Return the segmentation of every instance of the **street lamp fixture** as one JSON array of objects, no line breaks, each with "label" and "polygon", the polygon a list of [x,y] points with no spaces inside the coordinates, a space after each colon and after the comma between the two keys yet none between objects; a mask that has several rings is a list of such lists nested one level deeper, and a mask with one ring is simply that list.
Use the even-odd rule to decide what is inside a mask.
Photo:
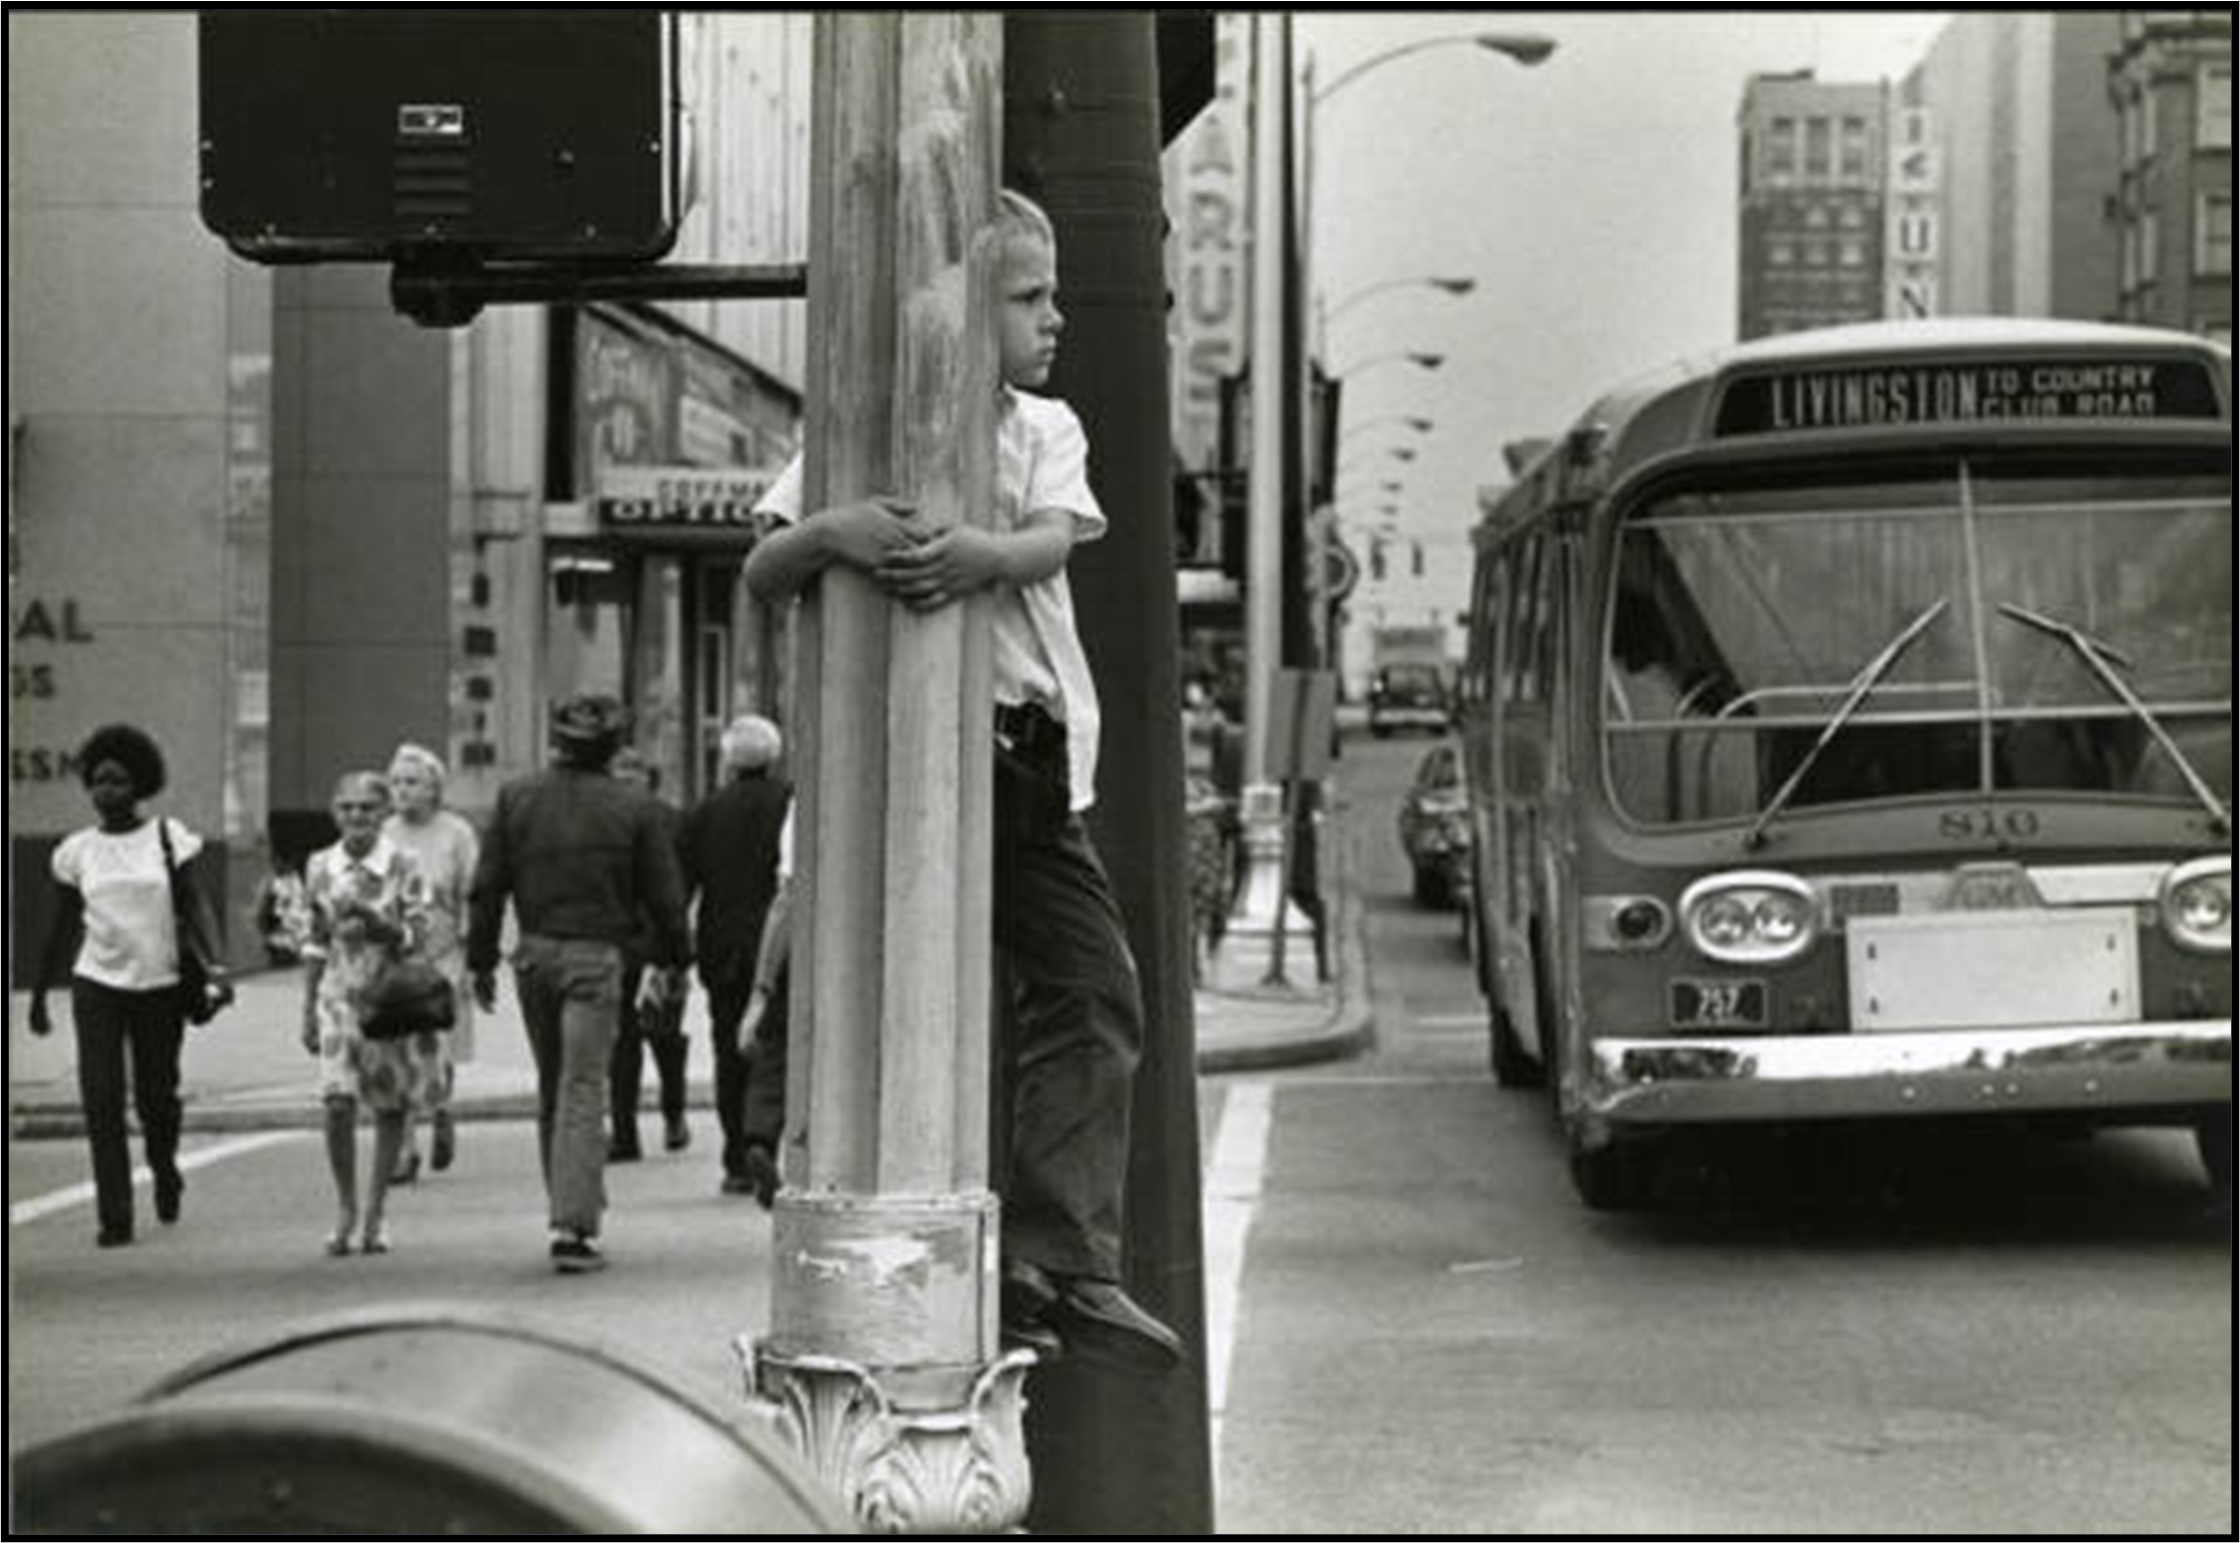
[{"label": "street lamp fixture", "polygon": [[1426,370],[1437,370],[1445,363],[1445,355],[1437,353],[1414,351],[1394,351],[1377,355],[1354,364],[1339,372],[1340,378],[1348,378],[1380,363],[1406,361]]},{"label": "street lamp fixture", "polygon": [[1502,54],[1523,66],[1536,66],[1552,55],[1557,46],[1555,40],[1540,34],[1480,33],[1465,35],[1450,35],[1416,40],[1387,50],[1350,67],[1311,92],[1310,102],[1317,107],[1343,87],[1375,67],[1402,56],[1434,47],[1464,45]]},{"label": "street lamp fixture", "polygon": [[1455,297],[1466,296],[1475,290],[1477,280],[1468,275],[1426,275],[1404,277],[1379,281],[1356,291],[1328,309],[1320,318],[1320,326],[1325,329],[1346,311],[1367,298],[1399,288],[1418,287],[1433,288]]},{"label": "street lamp fixture", "polygon": [[1341,441],[1351,438],[1362,432],[1385,423],[1402,423],[1415,433],[1427,433],[1434,425],[1433,420],[1427,417],[1397,413],[1388,413],[1369,417],[1345,429],[1340,435]]}]

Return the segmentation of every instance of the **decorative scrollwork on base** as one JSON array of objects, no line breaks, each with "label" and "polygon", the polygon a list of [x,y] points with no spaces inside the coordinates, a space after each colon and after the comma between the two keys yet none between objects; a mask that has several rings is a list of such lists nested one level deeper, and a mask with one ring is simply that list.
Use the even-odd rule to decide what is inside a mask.
[{"label": "decorative scrollwork on base", "polygon": [[1013,1530],[1023,1521],[1032,1491],[1023,1428],[1025,1374],[1035,1361],[1030,1351],[1010,1351],[981,1371],[958,1409],[899,1408],[882,1387],[874,1370],[838,1358],[772,1356],[757,1348],[752,1352],[756,1392],[776,1405],[778,1429],[804,1456],[867,1532],[886,1534],[997,1534]]}]

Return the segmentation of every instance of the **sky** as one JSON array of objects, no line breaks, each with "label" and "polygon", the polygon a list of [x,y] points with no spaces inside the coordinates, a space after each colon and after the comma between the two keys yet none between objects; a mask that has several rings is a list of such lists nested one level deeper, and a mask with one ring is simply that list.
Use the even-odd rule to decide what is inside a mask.
[{"label": "sky", "polygon": [[[1557,51],[1536,68],[1472,46],[1436,46],[1383,61],[1321,98],[1313,113],[1313,252],[1324,307],[1339,308],[1324,337],[1325,364],[1346,381],[1343,423],[1406,413],[1432,418],[1435,428],[1420,436],[1394,421],[1341,440],[1340,502],[1383,500],[1382,483],[1400,479],[1401,524],[1425,535],[1460,531],[1474,520],[1476,489],[1508,480],[1498,447],[1510,440],[1558,433],[1607,388],[1674,360],[1734,341],[1738,106],[1750,74],[1810,67],[1825,81],[1899,80],[1925,54],[1950,12],[1765,8],[1732,11],[1587,7],[1564,11],[1304,11],[1295,13],[1295,52],[1320,83],[1411,39],[1489,32],[1545,34]],[[1434,275],[1473,276],[1477,288],[1458,298],[1422,285],[1372,286]],[[1437,372],[1382,357],[1403,349],[1444,353]],[[1389,456],[1396,443],[1419,447],[1412,463]]]}]

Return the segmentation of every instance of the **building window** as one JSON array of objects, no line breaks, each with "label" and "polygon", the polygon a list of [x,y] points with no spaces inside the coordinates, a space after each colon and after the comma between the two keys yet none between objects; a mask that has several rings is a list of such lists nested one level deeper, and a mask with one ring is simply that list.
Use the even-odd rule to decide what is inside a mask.
[{"label": "building window", "polygon": [[1856,237],[1844,237],[1838,241],[1838,262],[1841,267],[1861,267],[1865,265],[1866,259],[1865,243]]},{"label": "building window", "polygon": [[2202,193],[2197,198],[2194,267],[2197,276],[2229,276],[2232,271],[2232,200],[2229,192]]},{"label": "building window", "polygon": [[1794,243],[1784,239],[1769,242],[1766,251],[1768,267],[1788,267],[1794,265],[1796,258]]},{"label": "building window", "polygon": [[1793,118],[1778,116],[1771,119],[1765,142],[1765,166],[1769,178],[1785,178],[1794,176],[1796,169],[1796,124]]},{"label": "building window", "polygon": [[2153,157],[2155,150],[2155,96],[2150,92],[2135,88],[2123,104],[2121,130],[2124,169],[2134,169]]},{"label": "building window", "polygon": [[1807,179],[1826,179],[1832,171],[1832,123],[1827,117],[1816,116],[1805,120],[1805,135],[1804,171]]},{"label": "building window", "polygon": [[2231,149],[2233,134],[2233,112],[2231,88],[2231,66],[2227,63],[2203,64],[2198,78],[2195,146],[2200,149]]},{"label": "building window", "polygon": [[1845,181],[1863,180],[1867,176],[1869,159],[1868,126],[1865,119],[1855,116],[1846,116],[1841,120],[1840,167],[1841,175]]}]

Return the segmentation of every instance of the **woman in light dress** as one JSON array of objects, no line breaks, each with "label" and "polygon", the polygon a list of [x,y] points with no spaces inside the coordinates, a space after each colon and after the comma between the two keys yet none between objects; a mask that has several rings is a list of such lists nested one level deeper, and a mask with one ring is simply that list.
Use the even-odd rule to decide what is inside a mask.
[{"label": "woman in light dress", "polygon": [[325,1244],[330,1255],[348,1255],[359,1218],[357,1198],[357,1112],[362,1103],[376,1117],[372,1168],[359,1248],[368,1255],[390,1251],[384,1217],[386,1196],[412,1113],[430,1108],[442,1075],[441,1033],[429,1031],[386,1040],[368,1039],[361,1030],[362,994],[387,954],[418,952],[429,932],[431,910],[413,858],[385,838],[382,827],[391,807],[387,781],[378,771],[344,773],[335,790],[332,808],[342,838],[312,855],[304,872],[311,924],[303,955],[306,962],[303,1043],[319,1059],[328,1159],[338,1198],[337,1224]]},{"label": "woman in light dress", "polygon": [[[404,743],[395,750],[387,773],[394,805],[383,832],[387,840],[411,856],[428,892],[431,925],[424,956],[453,981],[456,1018],[452,1031],[438,1037],[442,1055],[441,1079],[431,1111],[430,1167],[441,1172],[453,1163],[456,1147],[451,1105],[455,1082],[455,1061],[471,1059],[473,1002],[466,973],[464,942],[468,895],[479,853],[478,833],[468,820],[443,805],[448,770],[440,756],[418,744]],[[396,1180],[409,1183],[419,1171],[419,1153],[408,1128]]]}]

